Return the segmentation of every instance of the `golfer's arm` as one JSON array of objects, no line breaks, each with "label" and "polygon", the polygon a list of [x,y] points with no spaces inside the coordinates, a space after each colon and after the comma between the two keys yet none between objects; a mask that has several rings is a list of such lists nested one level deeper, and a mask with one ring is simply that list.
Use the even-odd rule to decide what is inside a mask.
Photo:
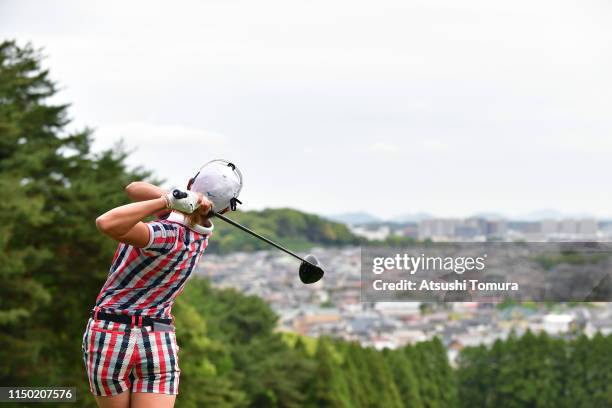
[{"label": "golfer's arm", "polygon": [[131,201],[144,201],[153,199],[158,198],[166,194],[166,191],[165,191],[159,187],[149,183],[140,181],[135,181],[137,182],[132,182],[125,187],[126,192]]},{"label": "golfer's arm", "polygon": [[99,230],[106,235],[118,241],[126,243],[141,248],[147,246],[149,239],[149,229],[141,220],[146,217],[158,212],[166,208],[166,200],[163,196],[154,199],[132,203],[115,208],[103,214],[96,219],[96,225]]}]

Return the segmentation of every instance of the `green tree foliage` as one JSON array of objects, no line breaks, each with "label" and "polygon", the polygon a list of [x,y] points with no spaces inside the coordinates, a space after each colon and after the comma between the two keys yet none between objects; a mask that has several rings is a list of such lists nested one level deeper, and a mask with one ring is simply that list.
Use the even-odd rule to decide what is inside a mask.
[{"label": "green tree foliage", "polygon": [[408,353],[404,350],[397,352],[392,352],[389,350],[385,350],[384,354],[387,365],[388,366],[398,390],[401,401],[403,401],[405,406],[413,408],[421,408],[424,406],[419,392],[419,383],[413,361],[409,357]]},{"label": "green tree foliage", "polygon": [[612,336],[604,336],[598,333],[591,340],[584,336],[579,337],[569,345],[567,367],[571,367],[566,373],[566,407],[580,407],[596,406],[601,407],[612,407],[612,357],[610,352],[612,345]]},{"label": "green tree foliage", "polygon": [[534,335],[530,331],[521,337],[511,336],[504,341],[498,340],[490,347],[483,346],[468,348],[461,351],[457,373],[460,406],[503,407],[612,407],[612,357],[609,351],[612,344],[612,336],[596,335],[590,339],[584,336],[571,340],[553,338],[545,334]]},{"label": "green tree foliage", "polygon": [[[291,348],[282,338],[280,334],[275,332],[277,317],[261,299],[253,296],[244,296],[233,290],[213,290],[207,281],[192,278],[176,305],[179,310],[190,308],[206,322],[206,334],[216,347],[199,352],[200,358],[205,359],[217,378],[224,378],[232,383],[232,388],[242,394],[241,400],[234,401],[232,406],[261,407],[301,407],[305,403],[307,382],[311,377],[315,366],[302,351]],[[202,381],[197,371],[180,373],[187,383],[191,381]],[[198,402],[195,406],[208,406],[209,401],[198,393],[189,396]],[[190,323],[182,321],[181,315],[176,312],[177,328],[187,327]],[[190,349],[189,343],[183,343],[182,334],[179,330],[178,335],[181,351]],[[181,357],[182,365],[186,358]]]},{"label": "green tree foliage", "polygon": [[363,359],[363,349],[358,343],[352,342],[342,344],[342,350],[344,357],[344,364],[342,368],[346,378],[351,398],[352,406],[357,407],[366,407],[370,406],[375,394],[373,383],[371,382],[370,373]]},{"label": "green tree foliage", "polygon": [[342,357],[333,345],[333,341],[323,336],[319,341],[315,359],[317,367],[313,381],[311,385],[311,394],[309,400],[312,407],[351,407],[351,398],[345,374],[342,369]]},{"label": "green tree foliage", "polygon": [[418,381],[419,387],[419,393],[424,407],[433,408],[455,406],[456,402],[456,392],[455,377],[448,363],[445,349],[438,337],[431,341],[419,343],[412,348],[408,348],[406,352],[409,360],[413,363]]},{"label": "green tree foliage", "polygon": [[202,406],[227,407],[244,406],[247,396],[241,389],[237,388],[233,370],[234,366],[229,345],[220,339],[214,339],[209,336],[206,320],[189,301],[199,294],[196,287],[187,296],[179,299],[173,309],[173,313],[177,322],[177,335],[180,345],[181,390],[197,390],[197,392],[181,392],[181,407],[190,408],[196,408]]},{"label": "green tree foliage", "polygon": [[[447,372],[454,375],[446,359],[446,351],[438,346],[438,341],[422,343],[427,346],[408,346],[395,350],[378,351],[372,348],[365,348],[356,343],[334,340],[324,337],[320,338],[316,354],[314,358],[317,364],[315,375],[309,385],[309,407],[357,407],[361,408],[392,407],[420,408],[426,405],[417,375],[417,371],[411,359],[445,362],[446,367],[435,367],[443,373]],[[442,381],[430,382],[427,389],[440,396],[440,400],[426,406],[455,406],[456,399],[447,397],[456,395],[455,382],[451,380],[447,384]],[[421,355],[427,352],[431,355]],[[296,342],[296,348],[300,343]]]},{"label": "green tree foliage", "polygon": [[[220,290],[211,288],[208,281],[194,278],[189,283],[175,306],[182,372],[180,406],[293,407],[395,407],[454,406],[456,393],[453,373],[446,359],[446,351],[438,340],[395,350],[378,351],[353,343],[322,337],[317,340],[281,335],[275,331],[277,317],[260,298],[243,295],[231,289]],[[424,402],[428,395],[422,393],[415,366],[418,361],[428,363],[426,391],[436,396],[437,400]],[[316,341],[314,351],[306,344]]]}]

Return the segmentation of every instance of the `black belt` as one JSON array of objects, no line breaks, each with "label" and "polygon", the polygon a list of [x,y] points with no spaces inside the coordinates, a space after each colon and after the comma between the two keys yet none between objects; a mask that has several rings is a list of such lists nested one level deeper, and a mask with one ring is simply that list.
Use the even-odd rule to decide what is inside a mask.
[{"label": "black belt", "polygon": [[96,317],[94,310],[90,314],[91,317],[94,317],[100,320],[126,324],[130,325],[133,323],[138,324],[141,317],[142,318],[141,325],[144,326],[151,326],[155,323],[160,324],[165,324],[169,325],[172,324],[172,319],[152,318],[147,316],[127,315],[111,314],[102,312],[98,312]]}]

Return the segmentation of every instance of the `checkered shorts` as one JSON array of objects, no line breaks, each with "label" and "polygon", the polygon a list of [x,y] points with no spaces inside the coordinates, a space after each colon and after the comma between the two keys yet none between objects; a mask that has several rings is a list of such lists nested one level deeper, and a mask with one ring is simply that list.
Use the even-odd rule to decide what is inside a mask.
[{"label": "checkered shorts", "polygon": [[175,331],[153,331],[152,326],[134,327],[127,324],[96,320],[90,317],[83,338],[82,351],[91,391],[94,395],[101,396],[116,395],[129,389],[133,392],[142,392],[168,394],[178,394],[179,379],[180,371],[178,364],[178,348]]}]

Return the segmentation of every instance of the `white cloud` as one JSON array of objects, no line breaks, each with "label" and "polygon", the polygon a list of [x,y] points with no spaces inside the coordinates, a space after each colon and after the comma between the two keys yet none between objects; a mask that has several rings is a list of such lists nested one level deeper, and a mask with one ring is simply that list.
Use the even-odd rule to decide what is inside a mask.
[{"label": "white cloud", "polygon": [[430,151],[435,152],[441,152],[445,151],[449,149],[449,144],[443,141],[434,139],[425,139],[422,143],[423,148]]},{"label": "white cloud", "polygon": [[159,146],[166,147],[172,144],[187,147],[199,148],[204,145],[213,145],[218,146],[227,143],[227,138],[218,133],[179,125],[161,125],[145,122],[130,122],[126,123],[104,125],[96,130],[96,142],[100,143],[101,147],[108,147],[108,142],[115,143],[119,138],[123,138],[129,146],[138,147],[145,144],[149,146]]},{"label": "white cloud", "polygon": [[371,152],[375,154],[382,154],[394,156],[402,155],[404,150],[397,145],[392,143],[386,142],[377,142],[372,144],[367,147],[367,151]]},{"label": "white cloud", "polygon": [[184,184],[188,177],[196,171],[199,166],[212,159],[219,158],[214,155],[232,151],[228,142],[228,138],[218,133],[179,125],[161,125],[148,122],[127,122],[129,123],[111,124],[96,129],[93,149],[98,151],[114,147],[120,140],[127,151],[131,153],[128,159],[128,163],[133,166],[142,166],[147,169],[152,169],[156,171],[156,176],[165,179],[168,185],[179,186]]}]

